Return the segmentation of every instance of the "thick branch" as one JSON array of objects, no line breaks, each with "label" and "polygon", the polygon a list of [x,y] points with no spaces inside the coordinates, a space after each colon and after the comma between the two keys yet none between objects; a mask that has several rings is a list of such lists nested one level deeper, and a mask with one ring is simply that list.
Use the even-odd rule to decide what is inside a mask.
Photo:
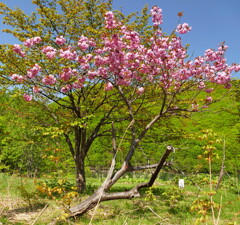
[{"label": "thick branch", "polygon": [[66,141],[68,145],[73,158],[74,158],[75,161],[75,152],[71,141],[68,135],[66,134],[64,134]]},{"label": "thick branch", "polygon": [[174,151],[174,147],[170,146],[167,146],[167,150],[166,151],[160,160],[156,169],[152,175],[149,181],[149,182],[141,184],[138,185],[139,189],[145,187],[151,187],[157,178],[160,171],[164,165],[164,164],[170,153]]},{"label": "thick branch", "polygon": [[[132,166],[131,171],[139,171],[143,170],[154,169],[158,167],[158,164],[151,164],[153,165],[148,165],[133,167]],[[168,166],[172,164],[173,163],[165,162],[163,166],[166,167],[164,166]]]}]

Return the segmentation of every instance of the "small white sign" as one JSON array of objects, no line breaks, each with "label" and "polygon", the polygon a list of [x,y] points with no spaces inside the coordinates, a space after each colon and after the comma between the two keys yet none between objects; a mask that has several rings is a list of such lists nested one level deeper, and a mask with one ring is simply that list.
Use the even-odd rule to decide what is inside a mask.
[{"label": "small white sign", "polygon": [[179,188],[184,188],[184,179],[179,179],[179,180],[178,184]]}]

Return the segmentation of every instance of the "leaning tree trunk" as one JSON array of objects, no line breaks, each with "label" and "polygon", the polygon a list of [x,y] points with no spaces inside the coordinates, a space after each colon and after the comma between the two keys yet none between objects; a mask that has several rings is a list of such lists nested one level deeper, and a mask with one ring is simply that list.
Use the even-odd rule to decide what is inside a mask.
[{"label": "leaning tree trunk", "polygon": [[[122,192],[108,193],[107,192],[112,186],[120,177],[127,172],[129,172],[129,168],[130,168],[130,170],[134,169],[130,167],[126,170],[126,167],[122,167],[114,176],[110,178],[109,175],[107,178],[100,188],[91,196],[79,204],[71,208],[70,209],[71,216],[78,216],[82,215],[99,204],[100,202],[112,200],[123,199],[129,199],[140,196],[140,194],[139,190],[142,188],[147,187],[151,187],[157,178],[160,171],[163,167],[169,155],[174,149],[172,146],[168,146],[165,152],[159,162],[156,166],[155,170],[152,174],[151,178],[150,179],[147,183],[141,183],[137,185],[133,188],[127,191]],[[121,173],[121,176],[116,177],[115,179],[116,174],[118,174]],[[110,168],[110,172],[111,170],[113,168]]]}]

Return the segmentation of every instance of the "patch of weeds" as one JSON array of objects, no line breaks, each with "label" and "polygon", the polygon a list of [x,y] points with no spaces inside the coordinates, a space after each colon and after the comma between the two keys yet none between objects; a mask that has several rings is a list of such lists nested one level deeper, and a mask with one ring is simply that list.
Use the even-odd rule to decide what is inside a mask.
[{"label": "patch of weeds", "polygon": [[23,199],[24,201],[28,203],[28,206],[31,208],[29,209],[33,209],[33,205],[37,203],[39,199],[38,199],[37,195],[37,191],[29,191],[22,185],[20,186],[18,186],[18,190],[20,191],[20,195]]},{"label": "patch of weeds", "polygon": [[3,225],[25,225],[23,223],[17,222],[15,223],[14,221],[14,223],[10,221],[9,220],[7,217],[0,217],[0,224]]},{"label": "patch of weeds", "polygon": [[88,195],[92,195],[97,188],[97,185],[93,185],[89,184],[86,186],[86,191],[85,189],[84,194]]},{"label": "patch of weeds", "polygon": [[9,220],[7,220],[9,219],[5,217],[1,217],[0,220],[0,224],[11,224]]},{"label": "patch of weeds", "polygon": [[47,197],[51,199],[56,199],[63,198],[67,193],[72,192],[76,192],[77,194],[76,189],[77,189],[74,184],[71,183],[64,179],[59,179],[55,178],[53,179],[47,180],[36,183],[36,188],[41,196],[43,197]]},{"label": "patch of weeds", "polygon": [[38,190],[38,195],[43,198],[45,197],[49,199],[59,200],[58,201],[59,203],[66,208],[70,208],[72,203],[75,198],[79,196],[79,193],[75,190],[77,189],[74,184],[73,184],[69,182],[65,179],[60,179],[54,178],[54,179],[42,181],[37,183],[36,186],[37,192]]},{"label": "patch of weeds", "polygon": [[166,191],[162,193],[162,195],[167,201],[168,205],[172,208],[172,207],[176,207],[176,206],[179,202],[179,201],[183,199],[184,195],[184,193],[183,189],[177,188],[178,187],[173,187],[166,190]]}]

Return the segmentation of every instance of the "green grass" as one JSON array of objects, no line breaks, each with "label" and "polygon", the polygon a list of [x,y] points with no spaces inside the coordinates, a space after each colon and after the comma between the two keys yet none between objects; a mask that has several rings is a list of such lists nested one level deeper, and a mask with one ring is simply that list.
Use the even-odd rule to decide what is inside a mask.
[{"label": "green grass", "polygon": [[[27,224],[44,225],[55,221],[55,224],[89,224],[91,219],[93,224],[113,225],[121,225],[125,224],[138,225],[151,225],[156,224],[173,225],[197,224],[196,221],[201,216],[198,211],[194,212],[190,210],[195,199],[204,199],[208,198],[206,193],[209,189],[208,184],[200,185],[204,192],[200,191],[196,186],[186,183],[185,189],[179,189],[174,182],[158,180],[156,184],[150,189],[145,189],[141,191],[142,197],[129,200],[117,200],[100,203],[96,210],[92,210],[80,218],[74,220],[64,219],[64,204],[61,198],[52,199],[40,197],[36,192],[35,184],[33,179],[21,177],[14,175],[0,174],[0,223],[5,224]],[[222,205],[220,219],[220,224],[224,225],[237,224],[240,219],[240,196],[237,188],[224,181],[227,185],[222,185],[222,187],[213,198],[214,202],[218,203]],[[91,178],[88,181],[88,190],[86,194],[72,200],[71,204],[74,205],[81,199],[85,198],[94,191],[94,187],[100,186],[100,180]],[[122,181],[114,186],[112,191],[123,191],[132,187],[132,178],[127,177],[121,180]],[[210,210],[209,212],[207,220],[201,224],[213,224]],[[136,178],[134,182],[142,182],[144,178]],[[22,186],[25,191],[20,191]],[[57,223],[55,218],[59,218]]]}]

